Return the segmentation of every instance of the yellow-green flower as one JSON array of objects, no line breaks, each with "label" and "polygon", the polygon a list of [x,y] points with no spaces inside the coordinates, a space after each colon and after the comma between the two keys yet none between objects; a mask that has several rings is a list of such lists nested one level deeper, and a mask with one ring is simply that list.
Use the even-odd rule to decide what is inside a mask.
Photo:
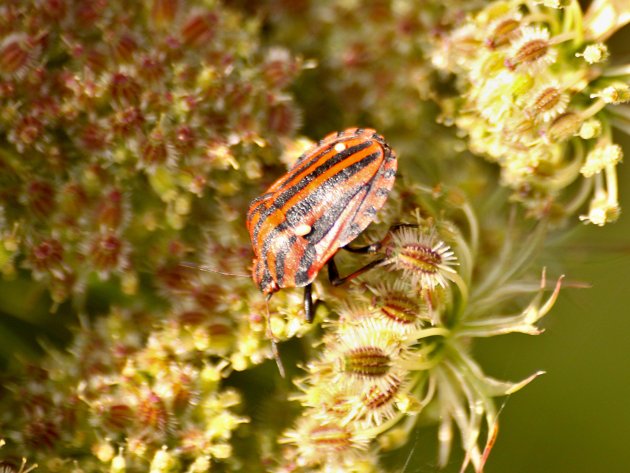
[{"label": "yellow-green flower", "polygon": [[[606,32],[594,33],[595,24],[604,20],[605,1],[595,2],[584,15],[577,1],[563,2],[528,2],[510,0],[490,3],[485,9],[470,15],[452,32],[437,42],[432,54],[434,66],[453,73],[460,95],[456,100],[454,113],[450,101],[443,102],[450,119],[467,137],[470,150],[500,165],[502,182],[513,190],[513,198],[523,203],[533,215],[569,215],[579,211],[590,195],[591,211],[580,219],[599,225],[614,221],[618,215],[616,164],[595,168],[589,158],[594,150],[613,145],[611,126],[617,124],[615,114],[624,110],[605,107],[630,101],[630,72],[622,67],[608,65],[608,48],[602,41],[627,20],[609,23]],[[623,17],[630,10],[628,6],[615,3],[616,12]],[[606,210],[600,213],[603,192],[606,196]],[[571,185],[580,180],[579,189]]]}]

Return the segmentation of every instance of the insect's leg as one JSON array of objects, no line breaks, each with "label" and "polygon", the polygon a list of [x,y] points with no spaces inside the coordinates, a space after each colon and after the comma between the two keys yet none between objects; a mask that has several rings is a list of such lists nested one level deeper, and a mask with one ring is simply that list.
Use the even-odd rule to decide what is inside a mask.
[{"label": "insect's leg", "polygon": [[355,247],[348,245],[341,248],[345,250],[353,253],[368,254],[377,252],[381,247],[381,242],[376,242],[369,245],[359,247]]},{"label": "insect's leg", "polygon": [[382,264],[387,258],[383,258],[377,259],[360,268],[349,275],[344,277],[340,277],[338,269],[335,262],[334,263],[334,258],[331,258],[328,263],[328,268],[329,280],[333,286],[338,286],[359,276],[365,272],[369,270]]},{"label": "insect's leg", "polygon": [[416,228],[420,226],[418,224],[402,223],[397,223],[399,224],[395,224],[390,227],[389,232],[397,230],[400,228],[407,227],[414,227]]},{"label": "insect's leg", "polygon": [[314,319],[315,313],[315,306],[312,299],[312,284],[309,284],[304,287],[304,304],[305,318],[307,323],[312,323]]},{"label": "insect's leg", "polygon": [[267,336],[271,343],[272,353],[276,362],[280,375],[283,379],[286,376],[284,366],[281,359],[278,347],[278,341],[273,332],[271,328],[270,314],[269,310],[269,306],[268,302],[273,294],[268,294],[265,298],[265,302],[267,315],[266,320],[267,330]]},{"label": "insect's leg", "polygon": [[389,229],[387,234],[383,240],[364,246],[359,247],[355,247],[348,245],[341,248],[345,250],[354,253],[368,254],[375,253],[380,250],[384,243],[388,238],[392,231],[395,231],[403,227],[419,227],[415,224],[400,223],[398,224],[392,225]]}]

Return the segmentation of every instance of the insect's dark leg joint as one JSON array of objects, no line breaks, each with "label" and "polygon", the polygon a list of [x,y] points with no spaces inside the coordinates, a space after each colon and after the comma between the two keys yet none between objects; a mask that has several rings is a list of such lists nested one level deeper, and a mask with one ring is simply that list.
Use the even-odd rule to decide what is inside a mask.
[{"label": "insect's dark leg joint", "polygon": [[333,259],[329,260],[328,264],[328,268],[329,278],[332,285],[336,287],[359,276],[365,272],[369,270],[382,264],[387,258],[380,258],[371,262],[347,276],[343,277],[339,277],[339,272]]},{"label": "insect's dark leg joint", "polygon": [[403,223],[399,223],[391,226],[389,230],[390,232],[395,231],[401,228],[416,228],[420,226],[417,224]]},{"label": "insect's dark leg joint", "polygon": [[331,258],[328,262],[328,274],[330,283],[334,286],[337,286],[343,283],[343,280],[340,278],[338,269],[334,260],[334,258]]},{"label": "insect's dark leg joint", "polygon": [[354,253],[366,254],[375,253],[381,249],[381,242],[377,242],[369,245],[358,247],[354,247],[347,245],[342,248],[345,250]]}]

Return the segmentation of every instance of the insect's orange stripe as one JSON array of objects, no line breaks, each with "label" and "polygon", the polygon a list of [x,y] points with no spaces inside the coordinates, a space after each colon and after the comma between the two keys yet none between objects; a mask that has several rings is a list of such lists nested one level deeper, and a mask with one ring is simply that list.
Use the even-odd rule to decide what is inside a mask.
[{"label": "insect's orange stripe", "polygon": [[[272,186],[274,193],[282,189],[287,189],[291,187],[301,180],[320,166],[339,153],[339,152],[334,149],[334,145],[341,143],[345,145],[347,149],[362,143],[366,138],[360,135],[345,140],[341,139],[336,139],[332,142],[327,144],[324,142],[320,148],[313,150],[314,155],[316,156],[318,152],[328,147],[324,154],[320,156],[317,160],[312,162],[305,168],[289,172],[289,174]],[[379,145],[376,142],[372,144]]]},{"label": "insect's orange stripe", "polygon": [[[370,146],[349,156],[335,165],[310,183],[288,201],[281,208],[277,209],[266,216],[265,221],[258,234],[257,243],[261,248],[270,232],[285,221],[285,214],[287,210],[291,208],[298,202],[306,198],[312,192],[316,192],[324,182],[345,168],[353,164],[374,153],[382,150],[380,146]],[[383,160],[377,160],[378,166]],[[371,169],[371,166],[366,167]],[[311,214],[315,215],[312,211]]]},{"label": "insect's orange stripe", "polygon": [[[347,166],[354,166],[348,163],[348,158],[366,148],[366,146],[372,146],[371,142],[363,140],[357,144],[338,153],[331,155],[327,152],[328,158],[313,169],[311,174],[305,176],[300,180],[294,183],[295,184],[287,188],[285,185],[290,176],[298,174],[301,175],[304,168],[300,167],[287,177],[276,182],[270,189],[274,189],[274,192],[269,192],[254,201],[253,205],[263,199],[268,202],[273,200],[273,204],[277,209],[280,204],[286,210],[286,202],[293,197],[301,195],[307,200],[309,195],[317,195],[317,193],[308,194],[304,194],[304,189],[309,183],[309,179],[313,179],[335,166],[345,161]],[[256,225],[248,227],[253,240],[258,241],[258,234],[262,226],[266,224],[266,215],[264,220],[259,219]],[[253,218],[252,215],[257,209],[250,208],[250,220]],[[316,155],[318,163],[323,154],[318,154],[313,151]]]},{"label": "insect's orange stripe", "polygon": [[[343,169],[350,166],[355,163],[372,154],[381,150],[380,146],[376,145],[373,145],[351,155],[328,170],[313,180],[283,206],[282,210],[293,207],[297,201],[303,200],[305,195],[309,195],[321,187],[322,183],[326,181]],[[377,166],[380,166],[381,160],[377,161]],[[346,180],[344,183],[339,183],[339,185],[345,185]],[[323,164],[322,160],[317,162]],[[325,160],[328,161],[331,156]]]},{"label": "insect's orange stripe", "polygon": [[[332,242],[322,246],[327,250],[323,253],[318,253],[308,268],[300,268],[300,263],[306,248],[313,245],[317,248],[321,247],[320,242],[295,243],[285,254],[291,256],[282,260],[282,268],[277,268],[277,255],[274,251],[273,258],[268,258],[270,270],[281,285],[291,287],[296,285],[296,278],[305,269],[309,279],[321,269],[340,246],[338,239],[340,232],[346,231],[344,225],[348,223],[346,217],[340,221],[336,221],[327,231],[325,238]],[[365,182],[369,182],[379,170],[379,162],[375,161],[350,178],[343,182],[344,194],[354,194],[364,188]],[[324,215],[329,210],[330,202],[322,201],[312,208],[311,214],[317,216],[316,221]],[[358,211],[361,205],[362,197],[358,195],[348,202],[349,207],[347,209],[350,213]],[[365,196],[365,191],[361,195]]]},{"label": "insect's orange stripe", "polygon": [[278,281],[278,276],[276,270],[276,251],[267,251],[265,255],[261,255],[265,260],[266,267],[274,281]]},{"label": "insect's orange stripe", "polygon": [[293,287],[296,285],[295,278],[298,268],[299,263],[304,253],[306,246],[295,243],[292,247],[290,252],[291,258],[285,258],[283,272],[283,286],[288,287]]},{"label": "insect's orange stripe", "polygon": [[[374,130],[353,128],[337,133],[331,133],[303,155],[288,173],[273,183],[266,193],[253,201],[248,211],[247,224],[255,254],[253,278],[263,291],[271,293],[281,287],[303,286],[312,280],[339,247],[348,243],[374,219],[374,214],[383,205],[392,186],[397,165],[395,155]],[[303,223],[312,226],[312,231],[303,237],[296,235],[290,226]],[[339,150],[338,144],[343,144],[343,149]]]}]

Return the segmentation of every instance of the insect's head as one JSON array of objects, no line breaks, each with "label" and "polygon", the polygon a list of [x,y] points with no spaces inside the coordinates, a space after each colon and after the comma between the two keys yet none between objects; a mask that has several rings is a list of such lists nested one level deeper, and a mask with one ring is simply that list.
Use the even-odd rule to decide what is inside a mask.
[{"label": "insect's head", "polygon": [[258,286],[262,293],[267,295],[272,294],[280,289],[276,281],[272,277],[265,264],[263,259],[256,257],[253,262],[252,273],[252,277],[254,281]]}]

